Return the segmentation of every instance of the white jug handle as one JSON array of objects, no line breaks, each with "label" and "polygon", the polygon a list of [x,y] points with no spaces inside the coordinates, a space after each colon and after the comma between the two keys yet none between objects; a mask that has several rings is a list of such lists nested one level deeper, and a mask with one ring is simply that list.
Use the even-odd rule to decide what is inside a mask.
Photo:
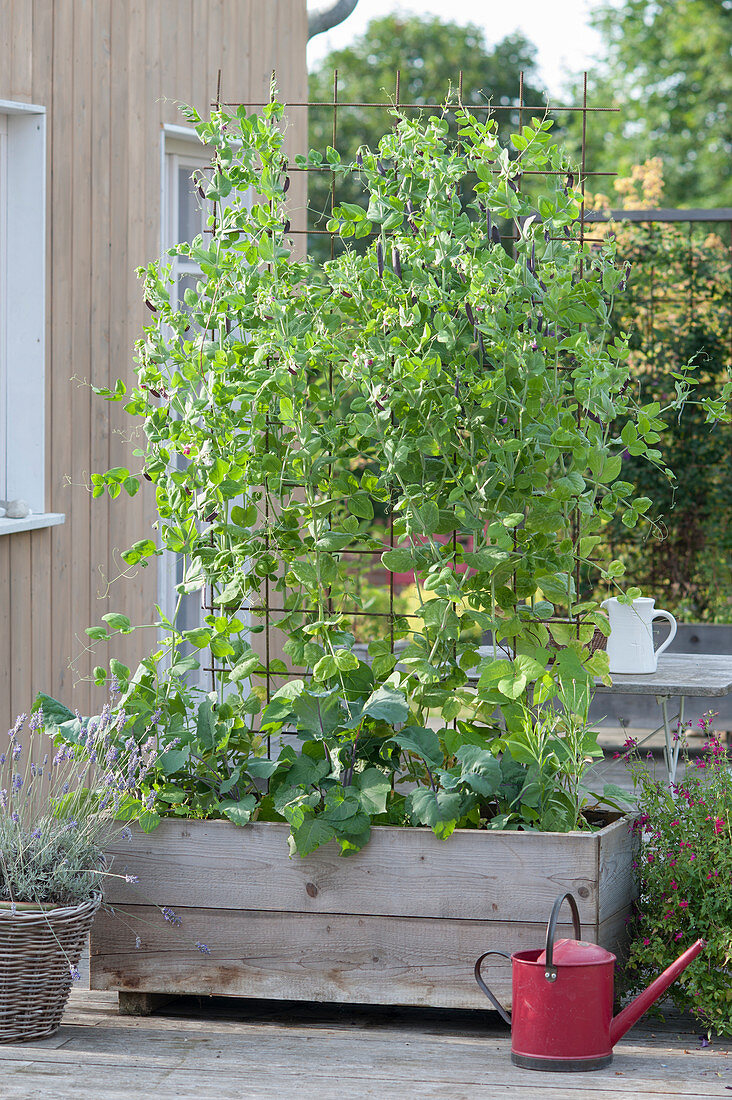
[{"label": "white jug handle", "polygon": [[662,644],[654,651],[657,658],[672,642],[677,632],[677,623],[673,615],[667,611],[659,609],[654,611],[653,616],[654,620],[659,617],[667,619],[671,625],[671,629],[669,634]]}]

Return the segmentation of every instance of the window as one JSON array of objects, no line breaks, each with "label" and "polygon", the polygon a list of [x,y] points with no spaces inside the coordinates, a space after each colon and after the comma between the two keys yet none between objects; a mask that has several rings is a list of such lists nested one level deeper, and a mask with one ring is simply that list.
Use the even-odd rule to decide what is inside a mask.
[{"label": "window", "polygon": [[0,100],[0,501],[25,499],[33,513],[24,519],[0,519],[0,534],[61,523],[64,515],[45,513],[45,176],[45,108],[33,105]]},{"label": "window", "polygon": [[[210,161],[194,133],[178,127],[169,127],[164,131],[163,141],[161,250],[165,252],[175,244],[203,235],[209,213],[208,204],[201,198],[191,177],[195,170],[205,167]],[[165,615],[172,619],[179,597],[177,587],[183,580],[184,559],[180,556],[166,551],[159,560],[158,587],[158,602]],[[201,592],[197,591],[181,597],[176,622],[177,628],[182,631],[201,626],[203,615]],[[173,263],[174,291],[178,301],[182,303],[186,287],[194,287],[201,269],[187,257],[175,257]],[[203,667],[194,678],[200,686],[205,686],[207,679]],[[195,650],[194,655],[200,660],[207,653]]]}]

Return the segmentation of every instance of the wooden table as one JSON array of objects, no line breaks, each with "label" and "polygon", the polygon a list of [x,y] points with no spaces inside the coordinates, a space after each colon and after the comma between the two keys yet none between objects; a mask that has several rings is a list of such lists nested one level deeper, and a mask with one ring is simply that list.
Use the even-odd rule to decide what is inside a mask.
[{"label": "wooden table", "polygon": [[[669,783],[675,782],[681,740],[678,736],[678,729],[683,723],[686,698],[719,698],[732,693],[732,655],[709,655],[678,653],[667,653],[659,656],[657,672],[650,674],[611,673],[613,683],[610,687],[598,682],[596,688],[597,693],[650,695],[655,697],[663,715],[663,723],[638,742],[640,746],[655,734],[663,730],[665,737],[664,756]],[[669,717],[669,699],[679,698],[678,714]]]}]

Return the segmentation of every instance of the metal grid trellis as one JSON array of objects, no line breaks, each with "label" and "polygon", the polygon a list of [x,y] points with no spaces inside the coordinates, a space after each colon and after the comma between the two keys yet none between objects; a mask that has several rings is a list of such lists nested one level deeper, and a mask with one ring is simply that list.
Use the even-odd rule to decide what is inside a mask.
[{"label": "metal grid trellis", "polygon": [[[582,104],[553,107],[547,103],[531,105],[524,102],[524,78],[520,73],[518,102],[511,104],[484,105],[460,104],[468,111],[502,115],[517,120],[520,130],[526,113],[535,116],[581,113],[582,118],[579,186],[582,196],[578,242],[581,249],[594,238],[586,233],[585,194],[588,179],[613,177],[617,173],[590,169],[587,164],[587,140],[588,118],[600,117],[619,108],[589,105],[587,98],[587,73],[584,78]],[[382,102],[344,102],[339,97],[338,73],[335,69],[333,76],[333,100],[286,103],[286,111],[322,108],[332,111],[331,146],[338,151],[338,121],[344,112],[355,109],[386,113],[394,108],[426,114],[446,111],[445,104],[437,102],[405,103],[401,97],[400,72],[396,71],[393,98]],[[300,666],[286,672],[273,669],[273,631],[277,629],[277,617],[293,613],[286,598],[272,603],[269,575],[263,581],[261,603],[248,606],[249,613],[264,619],[263,659],[266,699],[270,700],[274,685],[279,678],[312,676],[308,668]],[[395,573],[388,572],[389,611],[360,610],[357,606],[344,613],[350,618],[388,620],[391,653],[395,653],[395,625],[399,619],[416,619],[416,614],[395,611]],[[394,521],[394,504],[397,489],[391,487],[385,537],[376,547],[346,546],[339,554],[377,558],[386,550],[395,548]],[[289,173],[300,172],[329,174],[329,203],[331,218],[337,205],[337,175],[331,165],[305,167],[290,162],[289,157],[284,169]],[[300,229],[290,227],[287,235],[327,236],[330,240],[330,256],[335,256],[336,232],[309,227]],[[220,89],[213,107],[263,109],[270,101],[233,102],[220,100]],[[519,227],[512,221],[509,231],[501,233],[501,239],[507,249],[517,240]],[[523,176],[564,176],[563,172],[527,170],[514,181],[521,187]],[[214,593],[206,589],[202,607],[211,614],[214,609]],[[456,526],[449,537],[454,553],[462,533]],[[269,495],[265,484],[265,527],[269,527],[270,515]],[[581,617],[568,619],[557,616],[554,621],[573,624],[579,632]],[[572,533],[575,540],[579,537],[580,526],[575,517],[572,522]],[[214,682],[217,665],[212,655],[208,669]],[[298,607],[297,612],[305,615],[318,613],[314,608]],[[458,73],[458,96],[462,101],[463,75]],[[332,364],[329,368],[328,391],[333,394]],[[269,447],[270,423],[267,419],[265,446]],[[269,548],[269,535],[266,529],[265,538]],[[579,572],[575,580],[579,589]],[[329,608],[333,606],[328,592]]]},{"label": "metal grid trellis", "polygon": [[[628,287],[638,339],[635,355],[651,366],[660,357],[673,355],[680,328],[688,332],[705,327],[718,342],[716,366],[732,373],[732,208],[650,208],[613,209],[608,213],[590,212],[586,220],[597,224],[613,220],[621,233],[633,228],[631,280]],[[685,600],[696,583],[694,558],[687,560],[689,572],[686,594],[678,577],[670,574],[667,567],[669,537],[661,543],[646,542],[641,573],[637,575],[632,564],[627,578],[630,583],[645,583],[668,600]],[[690,450],[675,470],[680,491],[701,471],[708,472],[708,463]],[[732,450],[732,427],[718,423],[713,430],[724,440],[719,450],[726,455],[726,469],[720,473],[728,479]],[[612,556],[622,552],[624,545],[609,535],[608,548]],[[679,523],[672,510],[668,515],[669,529]],[[704,531],[691,532],[701,544]],[[727,510],[727,524],[732,520]]]}]

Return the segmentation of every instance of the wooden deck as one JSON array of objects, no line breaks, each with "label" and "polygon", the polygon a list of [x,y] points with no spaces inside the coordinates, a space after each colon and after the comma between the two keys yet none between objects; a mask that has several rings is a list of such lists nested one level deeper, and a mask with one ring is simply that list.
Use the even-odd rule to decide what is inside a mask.
[{"label": "wooden deck", "polygon": [[0,1094],[4,1100],[149,1100],[267,1100],[419,1100],[423,1098],[500,1100],[625,1100],[654,1097],[687,1099],[729,1096],[732,1089],[732,1041],[715,1040],[706,1049],[701,1046],[698,1027],[688,1018],[669,1015],[665,1021],[643,1020],[616,1048],[615,1060],[607,1070],[584,1074],[551,1074],[525,1071],[510,1065],[508,1032],[494,1013],[425,1010],[375,1009],[228,1000],[181,999],[170,1004],[160,1014],[145,1018],[119,1017],[114,994],[75,991],[58,1035],[38,1043],[0,1046]]}]

